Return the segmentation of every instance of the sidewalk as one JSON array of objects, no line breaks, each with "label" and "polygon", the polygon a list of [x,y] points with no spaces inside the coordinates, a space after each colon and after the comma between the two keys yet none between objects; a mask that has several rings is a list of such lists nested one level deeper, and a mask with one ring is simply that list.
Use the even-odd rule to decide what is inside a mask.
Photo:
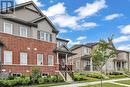
[{"label": "sidewalk", "polygon": [[[91,85],[100,84],[100,81],[94,81],[96,82],[92,82],[78,83],[74,83],[66,85],[60,86],[62,85],[58,86],[50,86],[53,87],[77,87]],[[130,87],[130,85],[123,84],[117,83],[115,82],[117,81],[130,80],[130,78],[123,78],[121,79],[106,80],[102,82],[104,83],[110,83],[119,85],[123,86]]]}]

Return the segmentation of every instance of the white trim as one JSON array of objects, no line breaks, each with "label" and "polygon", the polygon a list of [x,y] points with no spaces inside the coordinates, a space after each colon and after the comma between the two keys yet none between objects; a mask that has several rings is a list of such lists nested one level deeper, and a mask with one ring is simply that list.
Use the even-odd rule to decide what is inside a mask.
[{"label": "white trim", "polygon": [[[41,66],[42,66],[44,62],[43,61],[43,54],[37,54],[37,66]],[[42,55],[42,64],[40,65],[38,63],[38,55]]]},{"label": "white trim", "polygon": [[[28,54],[25,52],[20,52],[20,65],[26,65],[28,64]],[[21,59],[21,54],[26,54],[26,58],[25,62],[27,63],[23,64],[22,64]]]},{"label": "white trim", "polygon": [[[28,28],[26,26],[20,25],[20,36],[23,37],[27,37],[28,35]],[[24,32],[26,32],[25,35],[22,35],[22,28],[24,27],[26,31]]]},{"label": "white trim", "polygon": [[[13,56],[12,51],[4,50],[4,64],[8,65],[12,65],[12,58]],[[7,63],[5,60],[5,54],[6,52],[10,52],[11,53],[10,56],[11,54],[11,58],[10,62]]]},{"label": "white trim", "polygon": [[[13,30],[12,23],[6,22],[4,22],[4,33],[11,34],[13,34]],[[11,29],[10,27],[11,31],[10,33],[8,32],[6,32],[5,27],[6,24],[11,24]]]},{"label": "white trim", "polygon": [[[49,65],[47,66],[54,66],[54,56],[52,55],[48,55],[48,60],[49,60],[50,56],[52,59],[52,64],[51,65],[47,64]],[[47,61],[48,64],[49,61]]]}]

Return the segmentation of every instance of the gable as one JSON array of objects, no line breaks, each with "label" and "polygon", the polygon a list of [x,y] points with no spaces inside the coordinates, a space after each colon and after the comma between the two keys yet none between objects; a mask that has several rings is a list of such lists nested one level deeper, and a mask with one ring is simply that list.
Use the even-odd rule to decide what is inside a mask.
[{"label": "gable", "polygon": [[33,11],[38,12],[38,11],[33,5],[29,5],[25,7]]},{"label": "gable", "polygon": [[40,17],[43,17],[44,16],[40,10],[35,4],[35,3],[31,1],[29,2],[28,2],[16,5],[15,9],[15,13],[13,15],[17,18],[27,21],[31,21]]}]

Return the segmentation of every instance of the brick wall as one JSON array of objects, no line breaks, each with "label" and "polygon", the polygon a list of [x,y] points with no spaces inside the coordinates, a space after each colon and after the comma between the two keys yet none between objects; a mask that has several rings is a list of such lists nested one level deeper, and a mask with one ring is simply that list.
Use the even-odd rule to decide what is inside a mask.
[{"label": "brick wall", "polygon": [[[58,70],[58,65],[56,65],[56,55],[53,51],[53,48],[54,50],[56,44],[54,43],[47,42],[43,41],[30,38],[26,38],[12,35],[3,33],[0,33],[0,40],[4,43],[4,47],[2,49],[2,62],[4,61],[3,54],[4,54],[3,52],[4,50],[8,50],[12,51],[13,56],[12,59],[12,63],[14,64],[10,65],[3,65],[2,69],[4,69],[9,72],[15,73],[19,72],[17,73],[25,73],[23,74],[31,73],[33,67],[35,67],[37,63],[37,55],[38,53],[43,54],[43,66],[36,66],[39,67],[42,72],[51,73],[49,74],[53,73]],[[20,52],[26,52],[28,55],[28,60],[27,58],[28,65],[20,65]],[[47,58],[48,60],[48,55],[53,55],[54,57],[54,66],[48,66],[47,61],[48,61]]]}]

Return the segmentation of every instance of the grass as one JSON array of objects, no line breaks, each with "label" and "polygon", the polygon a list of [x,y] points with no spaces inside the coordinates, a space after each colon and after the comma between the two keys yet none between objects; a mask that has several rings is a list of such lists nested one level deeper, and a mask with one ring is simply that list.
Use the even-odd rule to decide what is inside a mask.
[{"label": "grass", "polygon": [[123,81],[117,81],[117,83],[120,83],[130,85],[130,80],[127,80]]},{"label": "grass", "polygon": [[86,80],[79,81],[75,81],[79,83],[86,82],[90,82],[99,81],[100,79],[88,77],[86,77]]},{"label": "grass", "polygon": [[63,82],[65,83],[56,83],[44,84],[35,85],[23,86],[19,86],[22,87],[46,87],[53,86],[57,86],[69,84],[71,83],[67,83]]},{"label": "grass", "polygon": [[[124,87],[126,86],[121,86],[119,85],[107,83],[103,83],[103,87]],[[99,84],[95,85],[82,86],[80,87],[101,87],[101,85]]]}]

